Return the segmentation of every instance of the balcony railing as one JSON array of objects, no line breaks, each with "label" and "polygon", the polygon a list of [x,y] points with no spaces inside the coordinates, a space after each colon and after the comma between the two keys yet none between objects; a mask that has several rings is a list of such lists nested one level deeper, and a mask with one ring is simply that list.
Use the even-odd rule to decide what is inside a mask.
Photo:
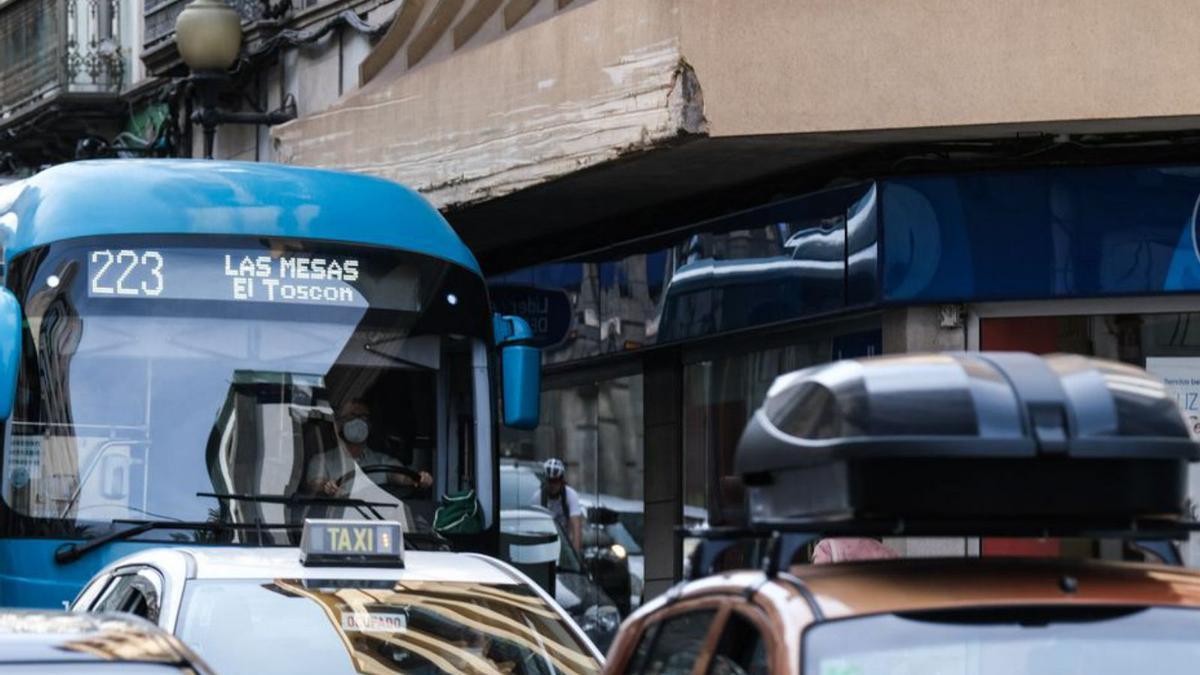
[{"label": "balcony railing", "polygon": [[7,119],[40,102],[62,93],[119,93],[125,73],[126,54],[120,39],[120,0],[14,0],[0,7],[0,126]]},{"label": "balcony railing", "polygon": [[[150,51],[173,38],[176,19],[190,0],[144,0],[144,21],[143,48]],[[261,17],[263,7],[260,0],[225,0],[227,4],[233,6],[242,17],[244,22],[253,22]]]}]

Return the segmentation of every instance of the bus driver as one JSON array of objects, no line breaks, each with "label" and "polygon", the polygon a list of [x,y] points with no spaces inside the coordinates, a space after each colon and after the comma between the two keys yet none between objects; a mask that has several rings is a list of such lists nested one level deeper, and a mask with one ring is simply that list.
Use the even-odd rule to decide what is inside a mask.
[{"label": "bus driver", "polygon": [[[338,445],[312,458],[306,467],[307,487],[312,494],[332,497],[352,491],[355,476],[360,472],[371,474],[376,483],[414,490],[427,490],[432,486],[433,478],[428,472],[412,470],[392,455],[375,450],[367,445],[370,435],[370,408],[362,399],[352,399],[341,407],[335,416],[335,423],[339,441]],[[388,471],[389,467],[395,467],[396,471]]]}]

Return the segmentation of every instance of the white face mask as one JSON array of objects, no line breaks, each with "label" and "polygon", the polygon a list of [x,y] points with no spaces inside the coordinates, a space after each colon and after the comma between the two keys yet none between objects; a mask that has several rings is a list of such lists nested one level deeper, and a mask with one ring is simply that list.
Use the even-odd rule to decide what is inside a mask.
[{"label": "white face mask", "polygon": [[360,444],[366,441],[369,435],[369,425],[365,418],[354,418],[347,421],[343,424],[341,433],[344,440],[350,443]]}]

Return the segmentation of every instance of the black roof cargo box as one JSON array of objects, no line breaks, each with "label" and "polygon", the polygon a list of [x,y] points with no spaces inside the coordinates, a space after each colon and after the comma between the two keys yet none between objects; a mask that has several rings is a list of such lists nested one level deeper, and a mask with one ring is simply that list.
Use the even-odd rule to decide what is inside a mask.
[{"label": "black roof cargo box", "polygon": [[779,376],[741,437],[736,462],[747,488],[750,521],[761,526],[811,520],[889,518],[925,519],[1147,517],[1180,518],[1187,493],[1187,464],[1200,458],[1200,447],[1192,440],[1182,416],[1163,384],[1137,367],[1073,355],[1038,356],[1021,353],[981,352],[902,355],[843,361]]}]

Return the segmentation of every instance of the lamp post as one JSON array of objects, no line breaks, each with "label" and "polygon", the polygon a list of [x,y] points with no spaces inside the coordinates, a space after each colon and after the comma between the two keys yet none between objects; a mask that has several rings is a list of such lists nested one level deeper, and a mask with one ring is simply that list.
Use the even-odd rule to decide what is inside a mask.
[{"label": "lamp post", "polygon": [[218,94],[231,83],[229,70],[236,62],[240,54],[242,41],[241,16],[222,0],[194,0],[176,17],[175,36],[181,58],[191,71],[191,79],[199,96],[200,107],[193,112],[191,121],[202,126],[204,137],[204,159],[212,159],[214,140],[217,126],[221,124],[279,124],[297,117],[294,104],[269,113],[221,111],[218,106]]}]

